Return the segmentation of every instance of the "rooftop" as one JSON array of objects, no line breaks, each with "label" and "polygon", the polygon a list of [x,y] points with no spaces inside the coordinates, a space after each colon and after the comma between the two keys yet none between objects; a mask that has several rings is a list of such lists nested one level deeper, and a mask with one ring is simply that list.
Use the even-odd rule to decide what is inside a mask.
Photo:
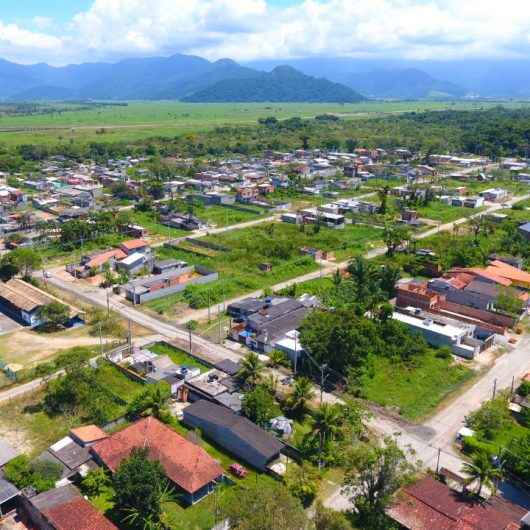
[{"label": "rooftop", "polygon": [[91,449],[105,464],[112,472],[116,471],[122,461],[129,456],[134,448],[147,448],[149,458],[160,462],[170,480],[189,493],[193,493],[222,475],[223,471],[222,467],[201,448],[188,441],[164,424],[152,417],[148,417],[138,421],[122,430],[95,444]]}]

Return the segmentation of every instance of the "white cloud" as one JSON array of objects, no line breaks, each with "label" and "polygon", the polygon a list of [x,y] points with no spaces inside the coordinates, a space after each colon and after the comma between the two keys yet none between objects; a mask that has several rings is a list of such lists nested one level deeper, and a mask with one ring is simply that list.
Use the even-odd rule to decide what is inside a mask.
[{"label": "white cloud", "polygon": [[69,61],[110,60],[141,55],[192,53],[214,59],[228,56],[237,60],[301,57],[314,55],[425,58],[431,59],[504,56],[527,56],[530,46],[530,5],[527,0],[359,0],[307,0],[285,8],[272,7],[264,0],[95,0],[89,9],[76,15],[56,36],[44,33],[53,23],[49,19],[38,17],[32,21],[38,32],[32,32],[15,25],[0,25],[0,55],[24,61],[45,59],[56,64]]},{"label": "white cloud", "polygon": [[33,25],[39,30],[44,30],[48,29],[52,27],[54,22],[53,18],[49,17],[39,16],[35,16],[32,20]]},{"label": "white cloud", "polygon": [[30,31],[23,28],[15,24],[4,24],[0,19],[0,57],[24,63],[29,63],[44,60],[51,60],[62,55],[63,41],[57,37],[43,33]]}]

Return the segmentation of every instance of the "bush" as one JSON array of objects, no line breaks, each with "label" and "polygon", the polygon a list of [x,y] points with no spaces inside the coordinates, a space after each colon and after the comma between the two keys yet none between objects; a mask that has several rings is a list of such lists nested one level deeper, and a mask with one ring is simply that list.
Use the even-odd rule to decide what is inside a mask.
[{"label": "bush", "polygon": [[57,463],[41,460],[31,462],[26,455],[21,455],[10,461],[4,468],[5,478],[19,488],[33,487],[38,493],[46,491],[55,487],[55,483],[61,476],[61,466]]},{"label": "bush", "polygon": [[465,454],[471,455],[478,452],[484,452],[492,456],[494,452],[489,444],[479,441],[476,437],[470,436],[472,437],[467,437],[463,439],[462,445],[462,449]]},{"label": "bush", "polygon": [[517,392],[520,396],[527,397],[530,393],[530,381],[523,381],[517,390]]}]

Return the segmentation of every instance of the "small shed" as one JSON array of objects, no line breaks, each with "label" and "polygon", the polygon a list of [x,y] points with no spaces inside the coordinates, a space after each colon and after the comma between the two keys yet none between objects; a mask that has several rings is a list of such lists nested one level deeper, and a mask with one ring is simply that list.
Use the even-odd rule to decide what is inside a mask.
[{"label": "small shed", "polygon": [[6,480],[0,477],[0,518],[15,509],[17,505],[18,497],[20,492],[13,484]]}]

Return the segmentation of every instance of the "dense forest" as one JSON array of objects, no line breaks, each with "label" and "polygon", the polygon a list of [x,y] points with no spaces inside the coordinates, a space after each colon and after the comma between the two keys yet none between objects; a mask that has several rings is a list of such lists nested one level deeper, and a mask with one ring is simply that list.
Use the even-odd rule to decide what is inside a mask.
[{"label": "dense forest", "polygon": [[321,148],[351,151],[358,147],[380,147],[384,148],[405,147],[417,152],[429,153],[468,152],[496,158],[500,156],[527,155],[530,144],[530,110],[510,110],[500,107],[485,111],[438,111],[352,120],[324,115],[310,119],[292,118],[279,121],[275,118],[262,119],[254,125],[218,127],[212,130],[182,134],[173,138],[156,137],[130,143],[91,142],[86,144],[69,142],[52,145],[21,145],[15,148],[0,147],[0,171],[17,171],[31,168],[33,163],[54,154],[59,154],[77,160],[89,157],[101,161],[127,155],[149,155],[199,157],[230,156],[234,154],[261,154],[266,150],[289,150],[297,148]]}]

